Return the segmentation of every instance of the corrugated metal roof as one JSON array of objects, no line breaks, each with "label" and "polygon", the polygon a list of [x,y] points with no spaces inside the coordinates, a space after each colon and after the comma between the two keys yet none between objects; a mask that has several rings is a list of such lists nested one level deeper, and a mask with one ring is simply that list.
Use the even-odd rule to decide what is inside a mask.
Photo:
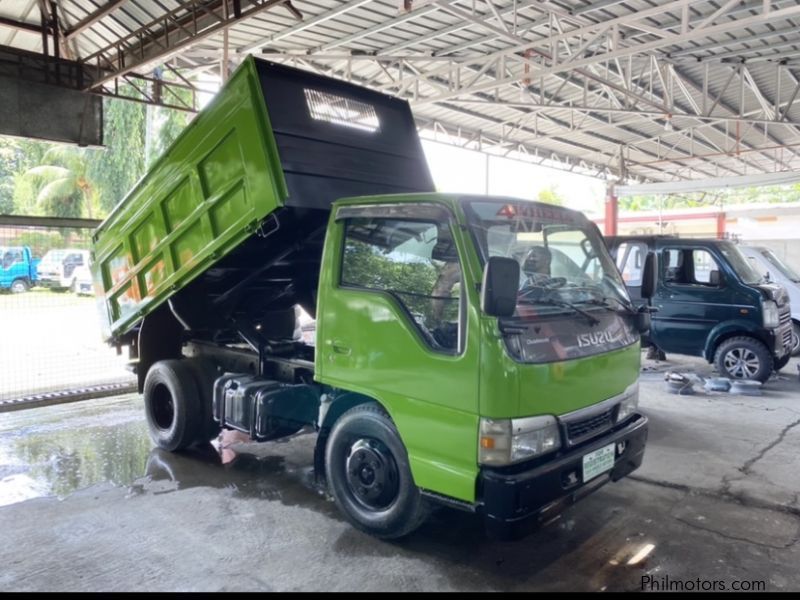
[{"label": "corrugated metal roof", "polygon": [[[300,20],[284,5],[274,6],[228,27],[228,49],[234,64],[250,49],[271,59],[345,78],[410,99],[419,122],[429,135],[441,135],[487,151],[557,162],[563,167],[588,172],[617,171],[622,163],[631,177],[659,180],[745,174],[800,168],[800,54],[800,2],[783,0],[764,1],[598,0],[429,0],[347,0],[294,0],[290,5],[303,15]],[[113,3],[114,7],[69,41],[68,52],[79,61],[102,51],[113,57],[119,44],[134,33],[149,57],[165,44],[165,26],[178,36],[193,29],[200,17],[210,22],[222,18],[222,0],[58,0],[59,19],[65,31]],[[221,29],[168,57],[171,64],[191,77],[199,69],[218,68],[224,46]],[[37,0],[0,2],[0,16],[33,25],[41,22]],[[41,34],[0,25],[0,44],[41,53]],[[162,56],[136,68],[145,73],[166,59]],[[243,10],[265,0],[241,0]]]}]

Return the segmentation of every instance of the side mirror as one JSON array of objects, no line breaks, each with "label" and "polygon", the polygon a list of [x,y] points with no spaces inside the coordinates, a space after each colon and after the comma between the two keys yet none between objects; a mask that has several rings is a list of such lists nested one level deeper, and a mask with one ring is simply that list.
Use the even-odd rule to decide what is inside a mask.
[{"label": "side mirror", "polygon": [[652,251],[646,255],[642,277],[641,294],[641,298],[650,299],[654,295],[656,284],[656,274],[655,255]]},{"label": "side mirror", "polygon": [[719,287],[721,283],[721,275],[719,270],[713,270],[709,272],[709,285]]},{"label": "side mirror", "polygon": [[491,316],[504,317],[512,316],[515,311],[520,279],[520,267],[516,260],[504,257],[490,257],[484,269],[481,292],[481,308],[484,313]]}]

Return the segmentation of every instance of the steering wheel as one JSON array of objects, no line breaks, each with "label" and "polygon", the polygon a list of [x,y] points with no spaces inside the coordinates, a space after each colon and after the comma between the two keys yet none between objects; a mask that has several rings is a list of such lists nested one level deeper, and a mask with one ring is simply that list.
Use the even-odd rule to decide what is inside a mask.
[{"label": "steering wheel", "polygon": [[563,277],[552,277],[546,274],[538,273],[525,272],[526,280],[521,289],[524,289],[530,287],[535,287],[549,289],[554,289],[562,287],[567,284],[567,279]]}]

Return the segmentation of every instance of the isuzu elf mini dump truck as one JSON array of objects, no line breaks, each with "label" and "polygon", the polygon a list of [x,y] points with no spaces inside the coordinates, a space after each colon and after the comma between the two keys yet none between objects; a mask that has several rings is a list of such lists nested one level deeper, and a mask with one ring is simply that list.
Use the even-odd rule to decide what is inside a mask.
[{"label": "isuzu elf mini dump truck", "polygon": [[[622,478],[642,464],[648,421],[637,409],[641,333],[647,330],[650,314],[633,306],[597,227],[580,212],[518,199],[436,193],[407,102],[341,81],[248,57],[219,93],[94,232],[92,269],[107,341],[119,349],[126,346],[145,406],[150,435],[159,447],[173,452],[218,437],[222,428],[240,430],[259,443],[315,430],[315,469],[344,515],[357,528],[384,539],[402,536],[420,526],[432,506],[442,504],[481,515],[490,533],[503,537],[519,535],[601,485]],[[314,344],[302,340],[298,320],[301,308],[316,320]]]}]

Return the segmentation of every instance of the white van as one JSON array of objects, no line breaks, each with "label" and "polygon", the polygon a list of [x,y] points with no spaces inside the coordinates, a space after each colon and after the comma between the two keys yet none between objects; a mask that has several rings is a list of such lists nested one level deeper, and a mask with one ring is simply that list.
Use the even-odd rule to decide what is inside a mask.
[{"label": "white van", "polygon": [[748,246],[740,245],[739,248],[758,272],[766,277],[771,281],[781,285],[788,291],[790,298],[791,313],[793,324],[793,338],[792,355],[800,355],[800,275],[788,265],[777,257],[775,253],[768,248],[759,246]]},{"label": "white van", "polygon": [[38,280],[37,285],[56,290],[68,290],[77,291],[77,279],[75,273],[76,268],[89,265],[89,251],[80,249],[52,249],[45,254],[37,268]]}]

